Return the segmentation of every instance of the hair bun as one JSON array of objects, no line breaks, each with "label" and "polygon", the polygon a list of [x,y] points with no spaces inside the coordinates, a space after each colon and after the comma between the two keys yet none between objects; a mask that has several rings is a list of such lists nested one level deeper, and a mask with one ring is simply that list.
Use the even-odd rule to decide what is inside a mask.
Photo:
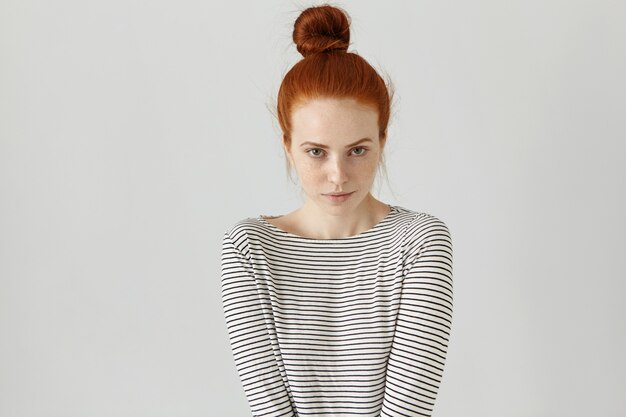
[{"label": "hair bun", "polygon": [[330,52],[336,50],[346,52],[349,45],[350,35],[349,28],[350,22],[347,13],[336,7],[326,5],[308,8],[302,12],[296,20],[294,25],[293,38],[298,50],[305,58],[310,55],[323,52]]}]

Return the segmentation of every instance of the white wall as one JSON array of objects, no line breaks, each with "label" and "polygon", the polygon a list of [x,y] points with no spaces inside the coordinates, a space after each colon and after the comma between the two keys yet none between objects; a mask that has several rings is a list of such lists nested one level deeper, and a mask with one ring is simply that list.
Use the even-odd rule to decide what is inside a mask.
[{"label": "white wall", "polygon": [[[287,1],[240,2],[182,1],[6,0],[0,3],[0,417],[243,416],[250,414],[232,360],[220,303],[219,256],[222,233],[240,218],[291,211],[299,202],[298,192],[286,179],[277,125],[270,111],[282,74],[299,58],[291,40],[291,27],[300,10],[314,3]],[[380,195],[385,201],[438,216],[448,224],[454,241],[455,310],[447,364],[435,416],[564,416],[626,416],[626,81],[626,2],[530,0],[458,2],[386,2],[361,0],[334,3],[346,8],[352,17],[352,48],[393,78],[397,92],[387,157],[392,194],[386,186]]]}]

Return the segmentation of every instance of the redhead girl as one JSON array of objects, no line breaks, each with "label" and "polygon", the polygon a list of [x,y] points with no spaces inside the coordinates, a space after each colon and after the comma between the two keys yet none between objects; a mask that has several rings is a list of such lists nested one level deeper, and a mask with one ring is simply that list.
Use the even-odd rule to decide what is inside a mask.
[{"label": "redhead girl", "polygon": [[305,9],[295,21],[293,39],[303,58],[286,73],[279,90],[277,107],[284,151],[306,197],[301,207],[281,216],[260,216],[239,221],[224,234],[222,254],[222,301],[234,359],[253,416],[431,416],[442,377],[452,321],[452,245],[448,227],[435,216],[378,201],[370,192],[383,156],[390,113],[390,93],[383,79],[362,57],[349,51],[349,18],[343,10],[328,5]]}]

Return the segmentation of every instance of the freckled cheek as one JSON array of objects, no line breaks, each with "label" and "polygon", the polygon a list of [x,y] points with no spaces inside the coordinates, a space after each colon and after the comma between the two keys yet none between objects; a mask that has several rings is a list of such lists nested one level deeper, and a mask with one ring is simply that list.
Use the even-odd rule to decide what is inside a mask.
[{"label": "freckled cheek", "polygon": [[356,167],[358,174],[357,174],[359,178],[368,179],[372,179],[375,177],[377,170],[377,164],[375,160],[370,160],[366,161],[363,161],[364,163],[357,167]]},{"label": "freckled cheek", "polygon": [[314,164],[310,163],[304,163],[300,164],[297,170],[298,176],[302,185],[310,186],[316,186],[316,184],[322,181],[324,177],[324,171]]}]

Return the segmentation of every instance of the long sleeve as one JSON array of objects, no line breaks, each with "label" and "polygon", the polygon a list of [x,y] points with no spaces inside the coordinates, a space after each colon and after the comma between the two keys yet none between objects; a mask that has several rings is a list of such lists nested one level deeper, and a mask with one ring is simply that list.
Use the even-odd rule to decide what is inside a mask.
[{"label": "long sleeve", "polygon": [[271,331],[267,323],[271,323],[271,308],[264,299],[263,286],[258,285],[249,260],[245,255],[245,244],[242,251],[235,245],[246,238],[239,236],[236,240],[226,233],[223,241],[221,262],[222,274],[222,299],[224,312],[235,363],[254,417],[281,417],[296,416],[285,384],[285,380],[278,365],[279,349],[272,342]]},{"label": "long sleeve", "polygon": [[443,222],[432,216],[426,216],[417,219],[409,229],[404,258],[403,284],[395,331],[387,367],[386,380],[381,417],[418,416],[431,416],[436,397],[443,373],[451,325],[453,296],[452,285],[452,245],[449,231]]}]

